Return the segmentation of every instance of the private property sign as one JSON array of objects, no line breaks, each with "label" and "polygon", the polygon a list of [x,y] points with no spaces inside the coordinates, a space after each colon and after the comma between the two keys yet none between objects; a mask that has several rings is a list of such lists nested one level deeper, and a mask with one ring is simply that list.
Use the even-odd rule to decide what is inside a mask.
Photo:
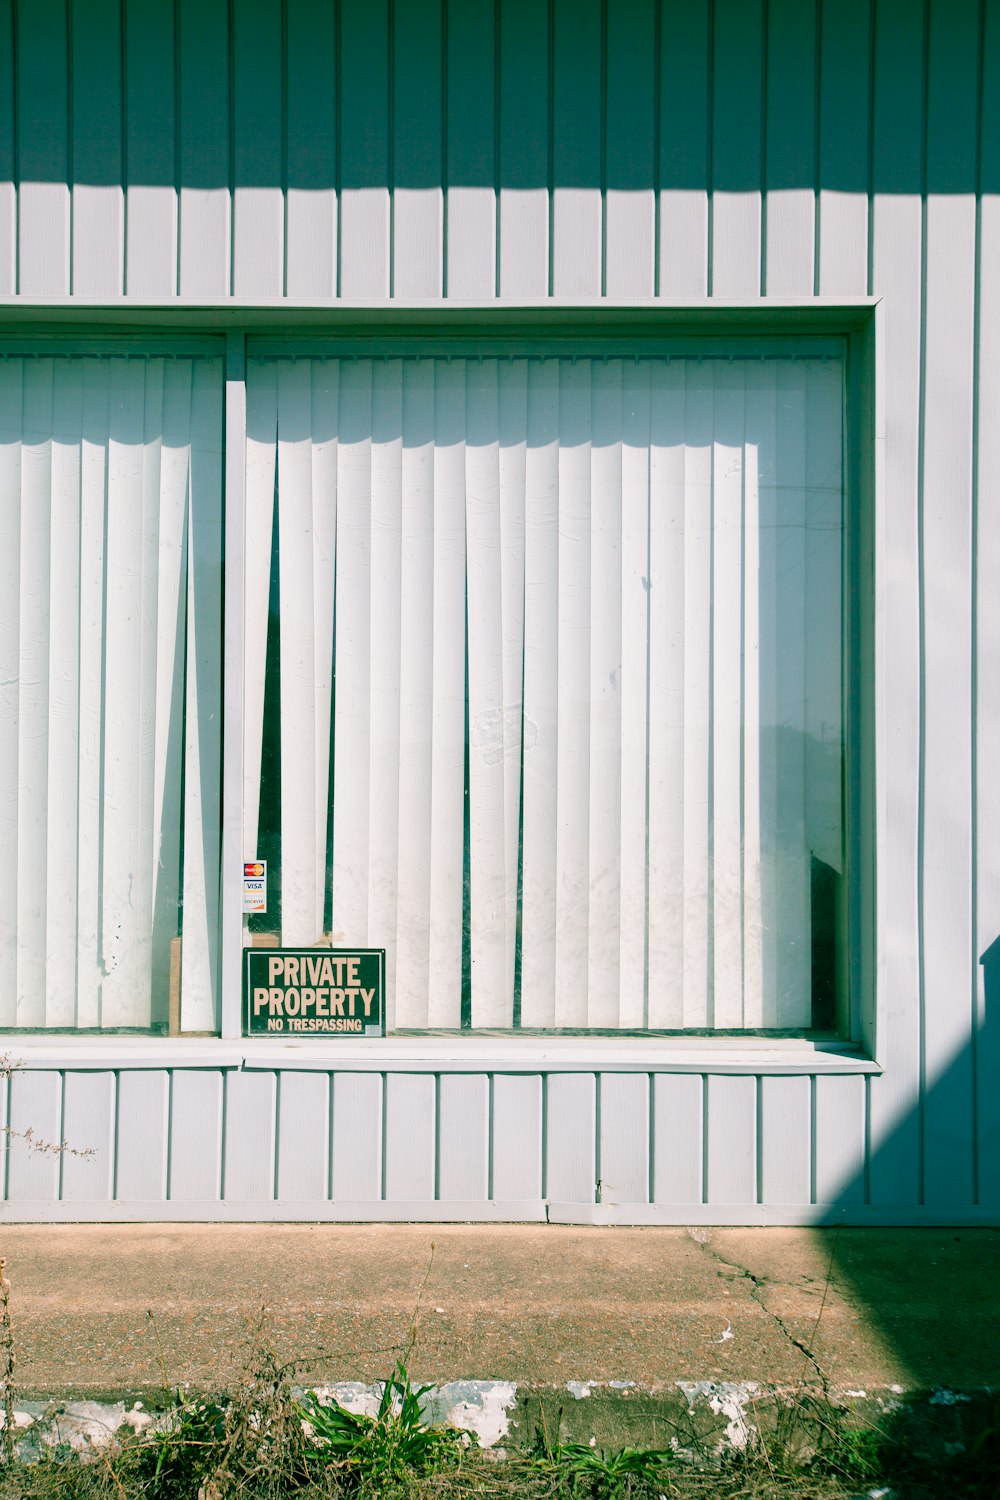
[{"label": "private property sign", "polygon": [[245,1035],[322,1036],[380,1036],[384,1034],[384,987],[385,949],[276,949],[245,949],[244,989]]}]

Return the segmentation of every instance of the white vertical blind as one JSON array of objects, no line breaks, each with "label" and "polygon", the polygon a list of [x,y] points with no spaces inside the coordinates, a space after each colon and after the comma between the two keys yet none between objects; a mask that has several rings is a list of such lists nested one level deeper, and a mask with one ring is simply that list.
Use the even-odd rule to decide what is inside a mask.
[{"label": "white vertical blind", "polygon": [[4,530],[5,573],[0,601],[3,711],[0,715],[0,827],[5,849],[0,955],[15,980],[0,995],[1,1023],[11,1027],[143,1027],[166,1023],[172,938],[181,936],[183,1020],[188,1029],[216,1024],[221,693],[221,367],[216,360],[10,357],[0,361],[0,509]]},{"label": "white vertical blind", "polygon": [[[250,361],[248,456],[249,531],[248,588],[248,858],[271,791],[261,780],[271,503],[276,451],[280,549],[281,935],[286,942],[321,941],[328,909],[334,941],[387,948],[391,1017],[399,1027],[739,1029],[812,1025],[818,931],[828,946],[835,940],[841,855],[842,369],[837,360],[455,358]],[[332,796],[332,869],[325,859],[326,800]],[[324,756],[333,698],[333,775]]]}]

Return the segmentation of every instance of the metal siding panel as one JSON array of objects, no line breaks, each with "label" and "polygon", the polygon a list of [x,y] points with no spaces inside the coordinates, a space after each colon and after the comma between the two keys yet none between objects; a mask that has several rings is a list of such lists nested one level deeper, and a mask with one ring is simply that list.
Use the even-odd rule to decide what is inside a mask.
[{"label": "metal siding panel", "polygon": [[709,277],[709,188],[711,124],[710,115],[712,60],[710,50],[712,0],[663,0],[660,59],[660,138],[659,145],[660,201],[659,243],[660,295],[668,300],[706,296]]},{"label": "metal siding panel", "polygon": [[170,1077],[166,1071],[130,1070],[121,1071],[118,1089],[116,1199],[121,1202],[163,1200],[167,1194],[167,1181]]},{"label": "metal siding panel", "polygon": [[925,352],[922,508],[924,698],[922,883],[924,1034],[924,1203],[971,1204],[974,1200],[974,1075],[971,1055],[974,985],[972,866],[972,630],[973,561],[972,557],[974,316],[975,311],[978,18],[971,5],[956,9],[945,0],[931,0],[928,45],[925,254]]},{"label": "metal siding panel", "polygon": [[284,240],[285,236],[283,138],[283,8],[269,0],[231,0],[230,35],[232,78],[233,184],[233,251],[232,284],[235,297],[279,299],[284,291]]},{"label": "metal siding panel", "polygon": [[763,14],[762,0],[715,0],[713,73],[711,294],[725,298],[757,297],[761,289],[761,153]]},{"label": "metal siding panel", "polygon": [[706,1124],[706,1202],[711,1205],[751,1205],[757,1202],[757,1079],[749,1076],[709,1075],[707,1079]]},{"label": "metal siding panel", "polygon": [[768,295],[811,297],[814,289],[814,245],[817,139],[816,127],[817,25],[818,0],[767,0],[765,135],[766,195],[764,206],[766,256],[764,270],[764,289]]},{"label": "metal siding panel", "polygon": [[870,131],[871,0],[855,0],[848,6],[821,5],[819,97],[818,202],[818,291],[822,296],[864,295],[868,289],[869,135]]},{"label": "metal siding panel", "polygon": [[168,298],[176,293],[177,249],[175,19],[173,0],[125,0],[126,157],[126,291],[129,295]]},{"label": "metal siding panel", "polygon": [[172,1074],[168,1197],[175,1201],[216,1200],[220,1198],[222,1159],[224,1074],[218,1071],[188,1071],[178,1068]]},{"label": "metal siding panel", "polygon": [[336,6],[316,6],[312,0],[286,0],[286,77],[285,106],[286,156],[286,288],[289,298],[333,297],[337,289],[338,205],[336,175],[338,78],[336,48]]},{"label": "metal siding panel", "polygon": [[704,1079],[698,1074],[657,1074],[654,1078],[652,1135],[653,1171],[653,1201],[658,1204],[698,1205],[702,1204],[704,1175],[703,1159],[704,1145]]},{"label": "metal siding panel", "polygon": [[71,112],[73,198],[72,207],[72,292],[77,295],[97,299],[120,297],[124,290],[124,217],[122,139],[122,44],[120,0],[88,0],[87,4],[68,8],[72,19]]},{"label": "metal siding panel", "polygon": [[436,1078],[432,1075],[408,1074],[387,1074],[385,1080],[384,1196],[387,1201],[402,1200],[413,1202],[429,1201],[435,1199],[436,1099]]},{"label": "metal siding panel", "polygon": [[489,1198],[489,1156],[490,1100],[489,1077],[484,1074],[446,1074],[439,1079],[438,1162],[437,1196],[441,1201],[474,1202]]},{"label": "metal siding panel", "polygon": [[590,1073],[548,1075],[545,1085],[545,1197],[551,1201],[594,1204],[596,1185],[596,1076]]},{"label": "metal siding panel", "polygon": [[604,1204],[646,1203],[649,1199],[650,1103],[650,1079],[645,1073],[624,1074],[605,1072],[600,1075],[600,1144],[599,1151],[600,1201]]},{"label": "metal siding panel", "polygon": [[882,964],[877,1044],[885,1074],[871,1083],[871,1192],[874,1205],[919,1202],[919,973],[920,933],[917,902],[918,826],[920,796],[920,612],[916,506],[921,354],[921,211],[923,112],[923,28],[920,10],[902,0],[880,0],[875,13],[875,81],[872,150],[874,201],[872,269],[874,291],[892,289],[883,306],[885,366],[883,371],[886,432],[882,596],[876,599],[876,627],[885,686],[880,708],[881,732],[879,771],[886,776],[884,812],[886,839],[879,857],[877,903]]},{"label": "metal siding panel", "polygon": [[442,17],[442,0],[394,0],[393,195],[393,289],[395,297],[440,297],[442,288],[443,258]]},{"label": "metal siding panel", "polygon": [[815,1165],[815,1201],[819,1203],[855,1205],[865,1201],[866,1097],[866,1080],[861,1075],[838,1078],[818,1076],[815,1080],[815,1104],[813,1152]]},{"label": "metal siding panel", "polygon": [[105,1200],[112,1198],[115,1177],[116,1109],[116,1078],[113,1072],[67,1072],[64,1081],[62,1134],[69,1148],[63,1154],[60,1199],[65,1202]]},{"label": "metal siding panel", "polygon": [[334,1202],[363,1202],[379,1200],[382,1196],[383,1146],[383,1095],[384,1081],[381,1074],[335,1073],[331,1079],[332,1092],[331,1197]]},{"label": "metal siding panel", "polygon": [[810,1201],[812,1161],[811,1085],[809,1077],[766,1077],[761,1080],[760,1162],[761,1202],[769,1204],[804,1205]]},{"label": "metal siding panel", "polygon": [[496,252],[495,133],[495,6],[500,0],[481,0],[472,6],[465,0],[445,0],[447,11],[447,294],[457,298],[492,298],[495,294]]},{"label": "metal siding panel", "polygon": [[300,1072],[284,1069],[278,1075],[277,1116],[276,1132],[277,1148],[276,1199],[280,1202],[320,1201],[327,1198],[329,1185],[330,1103],[330,1076],[323,1072]]},{"label": "metal siding panel", "polygon": [[[975,808],[976,908],[977,1027],[975,1032],[977,1097],[977,1199],[983,1205],[1000,1206],[1000,1004],[997,938],[1000,933],[1000,786],[995,770],[1000,763],[1000,677],[995,664],[1000,661],[1000,611],[996,606],[1000,581],[1000,423],[981,419],[978,430],[977,506],[973,553],[976,560],[976,757]],[[983,47],[984,91],[981,123],[981,191],[978,407],[980,414],[1000,411],[1000,7],[995,0],[987,7]]]},{"label": "metal siding panel", "polygon": [[492,1138],[492,1197],[496,1203],[538,1200],[542,1195],[542,1080],[540,1076],[497,1074],[493,1081]]},{"label": "metal siding panel", "polygon": [[593,107],[602,90],[602,33],[600,0],[553,0],[552,192],[552,292],[559,297],[596,297],[602,293],[603,223],[601,181],[601,111]]},{"label": "metal siding panel", "polygon": [[238,1202],[269,1201],[274,1198],[276,1117],[276,1074],[268,1072],[241,1072],[233,1072],[227,1079],[225,1098],[223,1196],[226,1200]]},{"label": "metal siding panel", "polygon": [[[9,1081],[9,1123],[11,1134],[8,1140],[8,1201],[57,1201],[59,1194],[61,1155],[58,1150],[36,1149],[36,1144],[58,1148],[62,1140],[62,1077],[57,1071],[13,1071]],[[24,1139],[25,1133],[31,1131],[30,1139]]]},{"label": "metal siding panel", "polygon": [[179,49],[178,88],[179,274],[179,294],[185,297],[226,297],[230,291],[230,122],[228,0],[176,0]]},{"label": "metal siding panel", "polygon": [[498,146],[499,182],[499,297],[506,299],[547,296],[549,288],[549,56],[548,7],[531,0],[500,0],[500,62]]},{"label": "metal siding panel", "polygon": [[70,263],[69,122],[67,8],[64,0],[36,0],[18,6],[17,55],[18,223],[19,293],[24,296],[61,297],[70,292]]},{"label": "metal siding panel", "polygon": [[346,297],[384,299],[390,291],[389,111],[388,88],[388,0],[342,0],[340,78],[341,103],[340,292]]},{"label": "metal siding panel", "polygon": [[655,8],[659,0],[636,0],[628,6],[608,6],[605,48],[607,87],[605,139],[606,189],[605,230],[605,284],[608,297],[650,298],[654,291],[655,229],[655,185],[654,180],[657,68]]}]

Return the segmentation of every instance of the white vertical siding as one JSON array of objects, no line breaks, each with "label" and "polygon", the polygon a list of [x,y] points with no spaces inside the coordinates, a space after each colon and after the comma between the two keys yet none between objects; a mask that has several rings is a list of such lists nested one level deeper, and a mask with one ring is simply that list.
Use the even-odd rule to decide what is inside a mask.
[{"label": "white vertical siding", "polygon": [[[677,0],[607,6],[607,37],[601,37],[600,7],[512,0],[433,10],[412,47],[413,11],[381,3],[287,0],[282,30],[276,4],[240,0],[231,37],[226,0],[180,0],[156,9],[127,0],[120,38],[111,6],[74,7],[72,30],[59,0],[0,3],[0,293],[36,297],[354,297],[491,295],[510,301],[547,296],[883,296],[886,438],[882,629],[886,844],[879,861],[882,1005],[877,1043],[884,1076],[872,1081],[867,1192],[879,1212],[958,1192],[966,1205],[1000,1200],[995,1073],[1000,1050],[979,961],[1000,933],[996,678],[997,472],[998,323],[1000,21],[995,0],[845,0],[837,5]],[[526,452],[526,615],[559,597],[536,545],[552,495],[545,434]],[[554,819],[555,758],[543,715],[525,775],[525,846]],[[822,1200],[839,1172],[836,1080],[816,1087],[816,1192]],[[679,1129],[693,1129],[694,1083],[663,1076],[654,1092],[653,1139],[676,1108]],[[537,905],[538,940],[523,948],[524,973],[555,975],[554,912]],[[445,858],[437,831],[407,830],[412,889]],[[80,858],[97,838],[98,768],[82,753]],[[104,486],[97,454],[83,441],[80,528],[99,525],[90,501]],[[87,662],[100,576],[81,576],[80,651]],[[674,1181],[658,1144],[654,1176],[677,1201],[691,1201],[695,1167]],[[0,803],[8,879],[20,858],[16,812]],[[5,512],[8,563],[41,542]],[[0,757],[17,778],[18,726],[0,714]],[[80,734],[94,733],[95,683],[81,676]],[[18,671],[20,629],[0,639],[4,684]],[[525,703],[545,701],[549,691],[530,655],[525,662]],[[79,973],[95,975],[98,953],[81,937]],[[54,619],[45,670],[58,670],[61,624]],[[448,613],[444,582],[433,600],[435,639]],[[260,90],[261,116],[248,116],[247,90]],[[81,894],[80,933],[97,928]],[[632,114],[623,105],[624,77],[637,95]],[[775,892],[760,891],[764,930]],[[852,1095],[851,1139],[864,1139]],[[262,477],[262,514],[274,496]],[[16,909],[0,899],[0,925]]]}]

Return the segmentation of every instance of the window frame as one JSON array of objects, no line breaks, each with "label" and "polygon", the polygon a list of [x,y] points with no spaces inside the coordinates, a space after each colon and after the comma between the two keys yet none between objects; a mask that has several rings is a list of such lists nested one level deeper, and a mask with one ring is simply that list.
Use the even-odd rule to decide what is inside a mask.
[{"label": "window frame", "polygon": [[[181,1052],[206,1050],[216,1062],[235,1043],[244,1058],[295,1059],[295,1066],[393,1066],[423,1060],[464,1069],[481,1057],[498,1062],[514,1048],[525,1066],[648,1066],[665,1058],[683,1068],[743,1071],[878,1071],[880,935],[877,917],[877,850],[884,837],[884,805],[877,793],[884,756],[876,700],[881,672],[882,507],[881,322],[878,299],[696,304],[663,307],[549,303],[513,308],[492,304],[152,305],[0,302],[0,353],[224,353],[224,621],[221,899],[219,1029],[215,1037],[124,1037],[47,1033],[38,1044],[65,1053],[65,1039],[74,1037],[71,1053],[148,1050],[162,1061],[172,1044]],[[837,1039],[770,1033],[664,1035],[626,1030],[613,1034],[407,1034],[364,1044],[328,1040],[299,1043],[242,1037],[243,927],[239,880],[225,875],[242,864],[243,608],[242,602],[247,358],[316,354],[536,354],[541,350],[566,355],[809,355],[836,354],[845,358],[845,587],[844,591],[845,871],[848,911],[848,1024]],[[20,1047],[26,1033],[10,1032]]]}]

